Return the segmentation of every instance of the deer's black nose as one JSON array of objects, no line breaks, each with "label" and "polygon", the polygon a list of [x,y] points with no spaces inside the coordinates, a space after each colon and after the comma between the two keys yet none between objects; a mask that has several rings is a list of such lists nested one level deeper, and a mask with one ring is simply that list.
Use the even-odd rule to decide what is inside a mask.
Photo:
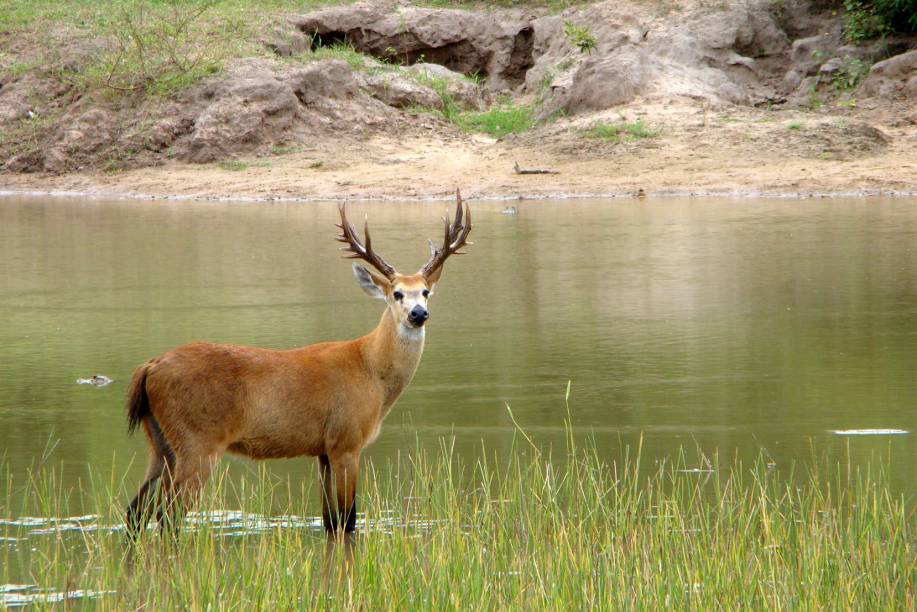
[{"label": "deer's black nose", "polygon": [[409,319],[412,324],[416,326],[422,326],[429,317],[429,313],[423,306],[415,305],[409,314]]}]

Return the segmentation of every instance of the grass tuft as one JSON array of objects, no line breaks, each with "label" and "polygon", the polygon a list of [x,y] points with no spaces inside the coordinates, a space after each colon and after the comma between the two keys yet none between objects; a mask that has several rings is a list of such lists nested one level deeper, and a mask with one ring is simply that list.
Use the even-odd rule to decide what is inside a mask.
[{"label": "grass tuft", "polygon": [[659,129],[650,129],[640,120],[631,123],[616,123],[598,122],[582,132],[583,135],[589,138],[606,140],[612,142],[619,142],[622,140],[636,140],[656,137],[659,133]]},{"label": "grass tuft", "polygon": [[515,104],[507,100],[483,112],[467,112],[462,114],[459,121],[459,126],[468,131],[475,131],[487,134],[496,138],[501,138],[511,134],[523,133],[532,127],[535,121],[533,108],[526,105]]},{"label": "grass tuft", "polygon": [[223,170],[232,172],[239,171],[243,171],[255,167],[269,167],[271,163],[266,161],[248,162],[240,160],[225,160],[217,162],[217,166]]}]

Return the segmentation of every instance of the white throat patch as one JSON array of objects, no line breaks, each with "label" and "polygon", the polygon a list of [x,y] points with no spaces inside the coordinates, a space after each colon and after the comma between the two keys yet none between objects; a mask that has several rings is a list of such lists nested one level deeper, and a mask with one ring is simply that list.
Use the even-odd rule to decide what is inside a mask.
[{"label": "white throat patch", "polygon": [[425,336],[425,328],[424,326],[417,328],[399,324],[398,326],[398,336],[405,341],[414,342],[422,341]]}]

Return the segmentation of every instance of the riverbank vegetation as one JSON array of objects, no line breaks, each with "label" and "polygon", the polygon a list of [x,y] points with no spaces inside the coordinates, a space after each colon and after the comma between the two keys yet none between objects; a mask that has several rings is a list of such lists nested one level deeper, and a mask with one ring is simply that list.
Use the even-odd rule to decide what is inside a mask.
[{"label": "riverbank vegetation", "polygon": [[[715,456],[690,465],[684,455],[653,466],[645,465],[639,448],[627,450],[613,460],[593,445],[575,446],[571,437],[565,450],[540,450],[521,430],[510,451],[465,465],[445,440],[439,453],[411,452],[392,465],[365,463],[358,535],[348,543],[327,541],[319,519],[285,514],[310,506],[312,491],[290,492],[265,472],[237,482],[217,478],[174,544],[150,532],[131,556],[120,527],[122,509],[133,485],[110,473],[85,483],[60,483],[53,470],[38,469],[24,488],[13,487],[9,476],[0,508],[0,596],[8,601],[53,602],[64,598],[93,597],[100,608],[197,609],[445,609],[642,607],[711,608],[911,609],[915,603],[915,527],[913,510],[889,492],[881,470],[824,464],[787,470],[762,459],[753,466],[719,461]],[[279,497],[291,498],[292,507],[278,509]],[[84,512],[78,517],[65,518],[77,506]]]}]

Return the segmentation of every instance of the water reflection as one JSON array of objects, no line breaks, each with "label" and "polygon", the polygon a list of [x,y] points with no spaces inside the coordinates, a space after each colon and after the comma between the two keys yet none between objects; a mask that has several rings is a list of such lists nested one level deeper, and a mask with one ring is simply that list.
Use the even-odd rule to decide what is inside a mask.
[{"label": "water reflection", "polygon": [[[426,352],[418,374],[367,454],[380,464],[419,445],[436,447],[439,437],[456,435],[456,453],[472,461],[480,452],[506,452],[515,433],[505,402],[538,445],[562,447],[565,385],[572,380],[571,409],[575,434],[593,437],[611,458],[643,437],[645,456],[662,459],[681,447],[753,459],[764,447],[781,466],[810,458],[813,448],[837,456],[848,449],[854,463],[885,456],[892,462],[892,486],[911,495],[916,489],[909,472],[917,457],[913,435],[840,437],[832,430],[915,429],[917,310],[917,201],[879,200],[795,201],[714,200],[519,202],[516,215],[500,215],[504,204],[475,202],[475,244],[467,256],[450,263],[432,301]],[[115,466],[131,486],[142,478],[144,442],[124,435],[124,394],[132,369],[141,361],[181,343],[201,339],[283,348],[323,340],[355,337],[374,327],[380,307],[363,296],[336,248],[334,204],[255,205],[5,199],[0,208],[0,358],[0,446],[16,483],[31,465],[62,462],[67,481],[85,480],[94,466]],[[395,265],[409,269],[426,261],[423,238],[438,235],[443,204],[354,203],[351,214],[372,216],[375,245]],[[271,471],[298,484],[314,480],[312,459],[271,463]],[[101,389],[72,382],[97,371],[115,380]],[[233,473],[253,470],[246,462],[230,461]]]}]

